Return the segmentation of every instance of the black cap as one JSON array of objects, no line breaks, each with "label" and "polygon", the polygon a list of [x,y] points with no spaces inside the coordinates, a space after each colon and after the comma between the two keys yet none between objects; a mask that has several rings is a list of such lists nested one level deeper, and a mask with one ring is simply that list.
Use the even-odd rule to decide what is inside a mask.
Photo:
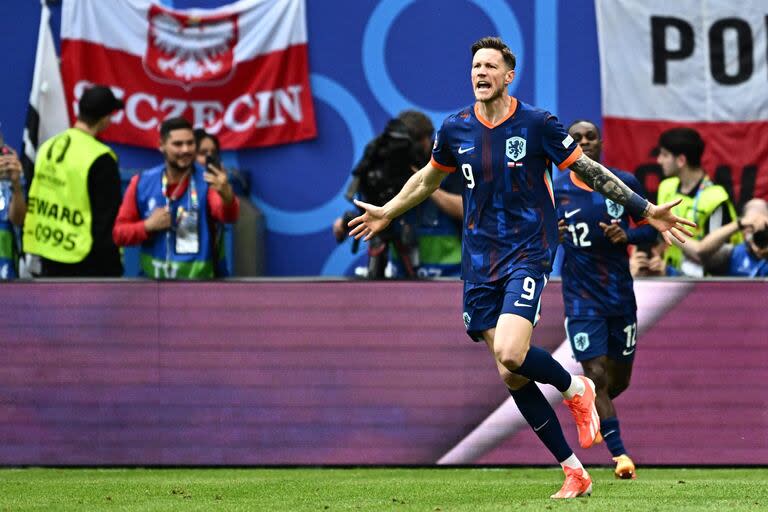
[{"label": "black cap", "polygon": [[124,103],[115,97],[112,91],[109,87],[99,85],[95,85],[84,91],[79,101],[79,115],[93,119],[98,119],[111,114],[111,113],[124,107]]}]

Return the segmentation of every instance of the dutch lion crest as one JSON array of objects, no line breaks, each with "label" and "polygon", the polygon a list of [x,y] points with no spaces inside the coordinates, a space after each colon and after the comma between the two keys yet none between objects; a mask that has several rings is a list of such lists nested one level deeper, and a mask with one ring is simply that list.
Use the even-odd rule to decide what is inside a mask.
[{"label": "dutch lion crest", "polygon": [[576,350],[584,352],[590,345],[589,336],[586,332],[581,332],[576,334],[573,338],[573,342]]},{"label": "dutch lion crest", "polygon": [[524,138],[517,136],[506,139],[506,156],[512,161],[516,162],[522,159],[526,154],[526,141]]},{"label": "dutch lion crest", "polygon": [[606,198],[605,201],[607,212],[611,217],[619,220],[624,212],[624,206],[611,200]]}]

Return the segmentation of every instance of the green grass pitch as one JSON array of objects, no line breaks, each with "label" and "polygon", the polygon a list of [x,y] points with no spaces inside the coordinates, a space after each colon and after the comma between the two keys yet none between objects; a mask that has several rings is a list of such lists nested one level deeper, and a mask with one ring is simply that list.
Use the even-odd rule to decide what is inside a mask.
[{"label": "green grass pitch", "polygon": [[476,469],[366,468],[335,469],[323,468],[277,469],[52,469],[48,468],[0,469],[0,511],[66,511],[70,510],[107,511],[414,511],[440,512],[463,511],[546,511],[563,510],[586,511],[745,511],[768,510],[768,469],[715,469],[641,468],[636,481],[616,481],[610,468],[593,468],[594,492],[591,497],[556,502],[547,498],[562,484],[562,472],[557,468],[480,468]]}]

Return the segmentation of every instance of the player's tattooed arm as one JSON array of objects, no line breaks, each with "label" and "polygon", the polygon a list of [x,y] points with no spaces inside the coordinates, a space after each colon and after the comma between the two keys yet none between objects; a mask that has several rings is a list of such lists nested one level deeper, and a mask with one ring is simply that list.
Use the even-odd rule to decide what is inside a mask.
[{"label": "player's tattooed arm", "polygon": [[[626,205],[637,196],[630,188],[619,179],[609,170],[601,164],[582,154],[569,168],[574,172],[590,187],[601,194],[619,204]],[[648,208],[645,204],[641,215],[648,216]]]}]

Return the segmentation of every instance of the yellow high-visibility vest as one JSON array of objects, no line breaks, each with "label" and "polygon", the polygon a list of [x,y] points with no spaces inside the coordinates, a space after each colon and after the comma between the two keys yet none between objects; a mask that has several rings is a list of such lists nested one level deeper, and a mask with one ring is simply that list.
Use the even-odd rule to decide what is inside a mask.
[{"label": "yellow high-visibility vest", "polygon": [[[659,184],[658,193],[658,204],[662,204],[680,199],[682,199],[681,203],[673,208],[673,213],[696,223],[698,227],[694,232],[694,239],[701,240],[705,232],[705,227],[714,211],[720,204],[724,204],[728,210],[731,219],[736,220],[735,208],[729,197],[727,192],[722,186],[714,184],[706,175],[702,180],[694,197],[679,192],[680,179],[676,176],[665,179]],[[665,250],[664,259],[667,264],[679,270],[684,259],[684,254],[679,247],[672,245]],[[732,239],[732,243],[739,243],[742,237],[738,232]]]},{"label": "yellow high-visibility vest", "polygon": [[39,149],[35,165],[35,173],[31,183],[23,232],[23,246],[25,251],[62,263],[79,263],[90,253],[92,246],[92,215],[88,187],[88,177],[89,169],[96,159],[107,153],[117,160],[115,153],[107,146],[82,130],[70,128],[46,141]]}]

